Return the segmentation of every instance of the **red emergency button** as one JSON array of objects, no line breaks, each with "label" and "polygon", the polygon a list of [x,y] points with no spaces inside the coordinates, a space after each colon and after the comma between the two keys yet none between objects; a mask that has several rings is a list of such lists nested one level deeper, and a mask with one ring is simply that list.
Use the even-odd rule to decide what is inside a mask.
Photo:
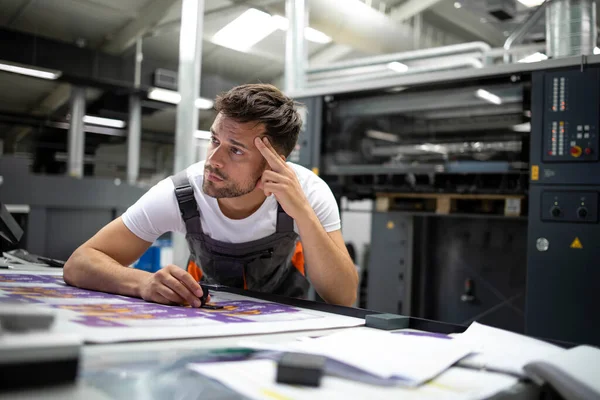
[{"label": "red emergency button", "polygon": [[570,150],[570,154],[574,157],[580,157],[582,154],[582,148],[579,146],[572,146]]},{"label": "red emergency button", "polygon": [[591,155],[592,153],[592,149],[590,148],[586,148],[585,150],[585,154],[587,155]]}]

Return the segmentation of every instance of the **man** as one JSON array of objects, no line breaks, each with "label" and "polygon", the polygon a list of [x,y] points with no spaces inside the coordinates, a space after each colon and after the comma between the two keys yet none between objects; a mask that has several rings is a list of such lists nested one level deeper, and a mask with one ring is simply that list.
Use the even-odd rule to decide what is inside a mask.
[{"label": "man", "polygon": [[170,231],[185,233],[194,263],[200,267],[203,281],[291,296],[304,296],[308,284],[301,268],[294,268],[290,262],[295,250],[299,236],[307,266],[305,272],[319,295],[327,302],[349,306],[355,300],[358,278],[341,234],[339,211],[332,192],[324,181],[308,170],[285,160],[295,146],[302,123],[294,102],[272,85],[253,84],[237,87],[217,98],[215,108],[218,113],[211,129],[212,135],[206,161],[193,164],[185,170],[155,185],[121,216],[107,225],[72,254],[64,268],[64,282],[80,287],[138,297],[162,304],[188,304],[198,308],[203,291],[195,278],[182,268],[170,265],[154,273],[123,267],[136,261],[161,234]]}]

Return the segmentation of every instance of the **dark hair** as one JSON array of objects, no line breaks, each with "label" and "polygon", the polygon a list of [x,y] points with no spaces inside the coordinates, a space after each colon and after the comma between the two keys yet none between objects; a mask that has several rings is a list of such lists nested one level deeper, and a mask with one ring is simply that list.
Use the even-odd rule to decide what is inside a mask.
[{"label": "dark hair", "polygon": [[265,125],[267,135],[275,148],[287,158],[296,145],[302,124],[302,120],[297,109],[298,103],[288,97],[273,85],[265,84],[247,84],[236,87],[221,95],[217,96],[215,104],[215,110],[230,118],[242,123],[254,121]]}]

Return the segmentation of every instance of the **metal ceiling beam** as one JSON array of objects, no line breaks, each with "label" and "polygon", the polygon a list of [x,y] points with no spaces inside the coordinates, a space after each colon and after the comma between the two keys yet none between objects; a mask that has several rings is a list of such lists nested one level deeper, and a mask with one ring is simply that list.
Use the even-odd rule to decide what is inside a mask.
[{"label": "metal ceiling beam", "polygon": [[417,15],[440,2],[442,0],[409,0],[399,6],[392,9],[390,13],[390,18],[396,21],[402,22],[407,20]]},{"label": "metal ceiling beam", "polygon": [[444,19],[460,28],[470,34],[475,38],[479,40],[483,40],[493,47],[497,47],[502,46],[505,40],[503,33],[490,24],[481,22],[481,17],[470,12],[464,8],[455,8],[452,1],[445,0],[428,9],[438,17]]},{"label": "metal ceiling beam", "polygon": [[318,50],[312,54],[309,58],[309,64],[314,65],[325,65],[338,60],[342,57],[345,56],[353,51],[352,47],[345,45],[338,44],[334,43],[330,43],[330,44],[321,49]]},{"label": "metal ceiling beam", "polygon": [[141,37],[160,22],[169,10],[179,0],[154,0],[140,10],[138,17],[123,27],[117,32],[109,36],[111,38],[100,47],[102,51],[113,54],[120,54],[133,45],[137,39]]}]

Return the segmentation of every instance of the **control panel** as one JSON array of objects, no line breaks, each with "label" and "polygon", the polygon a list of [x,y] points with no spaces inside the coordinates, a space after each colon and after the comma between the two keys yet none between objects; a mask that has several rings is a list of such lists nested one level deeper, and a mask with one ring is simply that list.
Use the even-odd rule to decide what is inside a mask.
[{"label": "control panel", "polygon": [[[589,91],[590,87],[598,86],[598,75],[596,71],[585,71],[575,75],[571,72],[563,73],[559,72],[549,73],[545,76],[545,108],[543,123],[543,161],[548,162],[572,162],[599,161],[598,111],[600,102],[600,93],[596,91]],[[587,93],[583,97],[582,93]]]},{"label": "control panel", "polygon": [[541,218],[545,221],[564,222],[596,223],[598,220],[598,192],[592,192],[556,191],[543,191],[542,196]]}]

